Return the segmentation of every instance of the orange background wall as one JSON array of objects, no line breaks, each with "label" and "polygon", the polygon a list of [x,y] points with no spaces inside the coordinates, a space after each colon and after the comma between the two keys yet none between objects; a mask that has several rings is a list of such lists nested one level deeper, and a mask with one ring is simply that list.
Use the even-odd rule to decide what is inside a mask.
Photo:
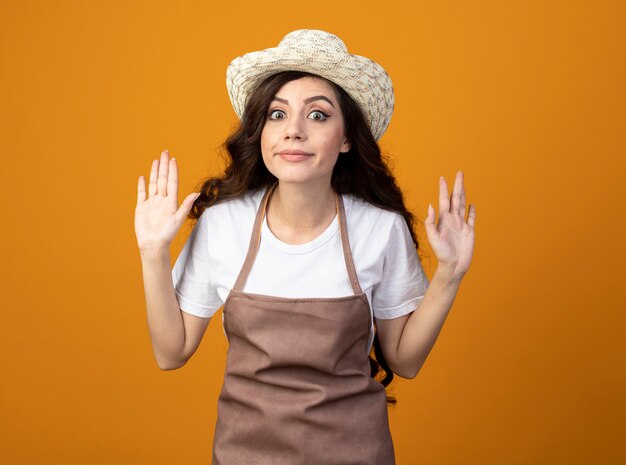
[{"label": "orange background wall", "polygon": [[[205,175],[221,167],[215,151],[236,121],[225,87],[225,69],[232,58],[243,53],[276,45],[287,32],[301,28],[325,29],[342,37],[351,52],[373,58],[387,68],[396,88],[396,110],[380,145],[388,153],[412,211],[423,221],[429,201],[436,205],[440,174],[451,184],[457,168],[465,171],[467,199],[478,207],[474,259],[438,340],[421,372],[414,380],[396,379],[393,390],[400,403],[389,411],[398,464],[615,464],[626,460],[623,444],[626,413],[625,279],[626,19],[623,1],[450,2],[337,1],[275,2],[143,1],[3,1],[0,5],[0,135],[2,206],[2,280],[0,462],[13,464],[210,463],[211,443],[226,354],[220,311],[214,318],[197,353],[182,370],[160,371],[153,357],[147,328],[140,261],[133,226],[138,175],[148,176],[151,162],[166,147],[177,158],[181,172],[179,200],[185,197]],[[172,264],[191,230],[186,223],[172,245]],[[430,277],[437,264],[433,253],[422,263]],[[430,251],[424,229],[419,230],[423,246]]]}]

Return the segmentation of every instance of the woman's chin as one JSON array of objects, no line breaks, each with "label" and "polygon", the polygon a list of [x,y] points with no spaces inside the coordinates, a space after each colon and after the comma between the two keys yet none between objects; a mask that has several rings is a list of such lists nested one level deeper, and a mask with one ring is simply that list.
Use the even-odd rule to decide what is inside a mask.
[{"label": "woman's chin", "polygon": [[326,174],[316,174],[309,172],[305,172],[302,170],[288,170],[272,171],[272,173],[281,183],[290,184],[330,184],[332,173]]}]

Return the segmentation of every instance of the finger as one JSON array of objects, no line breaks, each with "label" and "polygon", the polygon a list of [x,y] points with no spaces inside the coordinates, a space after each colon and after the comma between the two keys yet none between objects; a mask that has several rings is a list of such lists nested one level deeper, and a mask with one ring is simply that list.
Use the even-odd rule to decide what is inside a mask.
[{"label": "finger", "polygon": [[451,213],[458,213],[460,209],[460,202],[461,194],[463,187],[463,176],[462,171],[458,170],[456,174],[455,180],[452,193],[452,198],[450,210]]},{"label": "finger", "polygon": [[167,178],[167,190],[168,196],[172,196],[173,201],[174,201],[176,206],[178,206],[178,176],[177,163],[175,158],[169,159],[169,174]]},{"label": "finger", "polygon": [[184,200],[179,208],[175,214],[177,223],[181,223],[185,220],[195,201],[201,194],[193,192],[187,196]]},{"label": "finger", "polygon": [[154,159],[152,163],[149,182],[149,187],[148,194],[149,192],[149,197],[154,197],[157,193],[157,187],[158,165],[158,160]]},{"label": "finger", "polygon": [[465,191],[463,186],[460,199],[460,203],[459,212],[461,217],[464,221],[466,210],[465,211],[466,204]]},{"label": "finger", "polygon": [[450,204],[448,195],[448,191],[447,184],[444,177],[441,175],[439,182],[439,208],[440,216],[444,212],[450,212]]},{"label": "finger", "polygon": [[161,154],[158,175],[157,187],[159,195],[166,196],[167,194],[167,179],[168,175],[169,155],[168,151],[164,150]]},{"label": "finger", "polygon": [[425,228],[430,241],[434,240],[438,237],[438,233],[437,228],[435,224],[435,213],[434,209],[431,204],[429,204],[428,211],[424,221]]},{"label": "finger", "polygon": [[146,200],[145,182],[145,178],[143,176],[139,176],[138,182],[138,186],[137,201],[138,204]]},{"label": "finger", "polygon": [[476,214],[476,209],[474,205],[470,204],[469,208],[468,219],[468,225],[472,227],[473,228],[475,224]]}]

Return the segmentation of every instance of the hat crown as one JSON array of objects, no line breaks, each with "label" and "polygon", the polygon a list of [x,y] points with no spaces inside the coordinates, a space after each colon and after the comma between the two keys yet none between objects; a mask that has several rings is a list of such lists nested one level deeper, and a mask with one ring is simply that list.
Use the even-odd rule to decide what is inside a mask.
[{"label": "hat crown", "polygon": [[360,107],[363,112],[374,138],[378,140],[387,129],[394,107],[394,90],[390,77],[381,65],[368,58],[349,53],[345,44],[339,37],[326,31],[310,29],[299,29],[291,32],[284,36],[277,46],[245,54],[232,60],[227,69],[226,82],[231,102],[238,117],[242,119],[250,94],[263,80],[272,75],[284,71],[302,71],[320,76],[336,84],[348,93]]},{"label": "hat crown", "polygon": [[331,33],[322,30],[303,29],[289,32],[279,43],[278,47],[302,49],[313,49],[317,50],[321,49],[341,54],[347,54],[348,50],[343,41],[337,36]]}]

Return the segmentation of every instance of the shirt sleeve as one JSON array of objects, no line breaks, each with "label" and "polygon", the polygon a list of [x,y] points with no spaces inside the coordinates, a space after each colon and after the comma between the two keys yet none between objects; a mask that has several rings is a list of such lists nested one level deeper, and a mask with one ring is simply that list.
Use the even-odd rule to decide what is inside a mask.
[{"label": "shirt sleeve", "polygon": [[181,310],[200,317],[209,318],[221,307],[222,303],[214,287],[211,283],[211,270],[209,256],[209,229],[207,225],[208,209],[203,211],[181,251],[172,270],[172,277],[175,293]]},{"label": "shirt sleeve", "polygon": [[374,316],[379,319],[390,319],[402,316],[415,310],[421,301],[429,284],[428,279],[420,262],[407,225],[403,216],[396,214],[390,233],[384,255],[382,276],[380,282],[373,287],[372,296],[372,304]]}]

